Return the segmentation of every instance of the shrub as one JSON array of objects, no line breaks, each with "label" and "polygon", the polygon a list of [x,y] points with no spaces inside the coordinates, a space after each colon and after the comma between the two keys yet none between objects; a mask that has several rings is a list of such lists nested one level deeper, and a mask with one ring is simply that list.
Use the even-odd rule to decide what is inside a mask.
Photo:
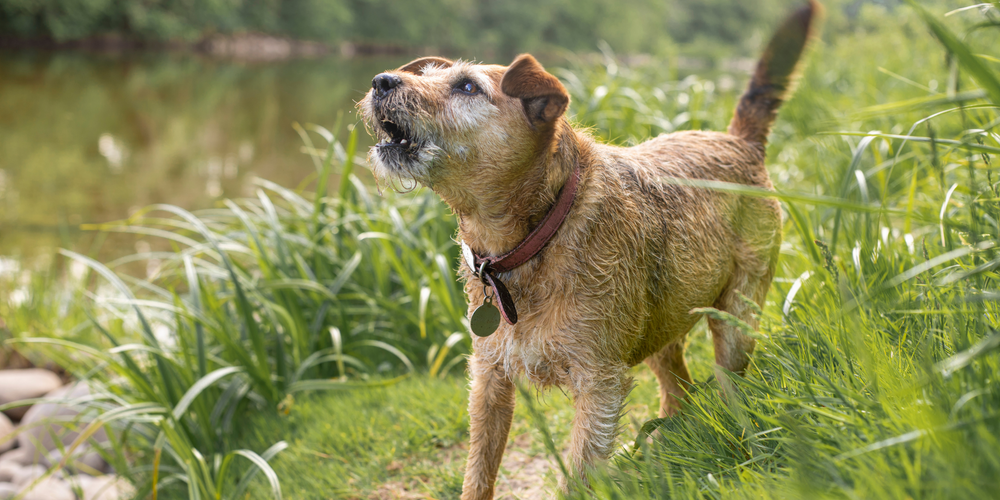
[{"label": "shrub", "polygon": [[[317,150],[305,130],[299,130],[316,162],[316,192],[305,195],[259,179],[256,199],[225,201],[225,207],[194,213],[169,205],[155,205],[135,213],[129,220],[94,228],[165,238],[173,251],[136,254],[105,264],[65,249],[61,254],[94,270],[94,283],[86,293],[99,309],[73,334],[78,341],[61,338],[17,338],[15,342],[46,346],[47,356],[103,387],[98,403],[104,413],[98,423],[114,423],[124,434],[119,455],[129,455],[131,467],[118,456],[116,463],[145,492],[184,482],[190,497],[237,496],[249,483],[230,477],[229,462],[241,455],[266,472],[276,495],[281,492],[266,460],[284,448],[281,442],[262,453],[232,449],[231,436],[235,424],[248,410],[288,411],[296,393],[313,390],[342,390],[362,385],[391,383],[416,369],[441,377],[463,362],[469,347],[463,294],[451,271],[458,256],[451,238],[457,228],[441,202],[428,193],[405,196],[387,195],[389,202],[379,202],[351,172],[358,130],[353,130],[345,150],[327,129],[312,127],[328,144]],[[156,269],[149,279],[137,279],[113,270],[141,260]],[[343,168],[336,196],[328,196],[327,183],[334,165]]]}]

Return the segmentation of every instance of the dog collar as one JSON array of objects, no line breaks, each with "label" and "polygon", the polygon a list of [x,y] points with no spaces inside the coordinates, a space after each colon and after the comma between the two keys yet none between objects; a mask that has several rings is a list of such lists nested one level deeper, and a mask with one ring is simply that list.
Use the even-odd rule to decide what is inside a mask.
[{"label": "dog collar", "polygon": [[516,308],[510,293],[498,275],[512,270],[522,265],[539,253],[555,234],[565,220],[574,202],[580,178],[580,165],[578,161],[571,174],[557,196],[556,202],[538,226],[520,243],[512,250],[500,256],[484,257],[474,252],[463,240],[461,244],[463,256],[475,276],[492,289],[497,300],[500,312],[505,321],[512,325],[516,324],[518,319]]}]

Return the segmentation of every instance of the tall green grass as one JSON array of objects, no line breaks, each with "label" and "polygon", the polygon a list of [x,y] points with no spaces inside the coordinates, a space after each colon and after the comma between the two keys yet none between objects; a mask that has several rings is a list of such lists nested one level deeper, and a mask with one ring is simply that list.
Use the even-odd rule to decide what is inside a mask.
[{"label": "tall green grass", "polygon": [[[592,490],[578,489],[570,498],[990,498],[996,496],[995,478],[1000,474],[1000,392],[997,380],[1000,340],[1000,258],[996,250],[1000,237],[1000,133],[1000,74],[996,57],[998,16],[994,5],[958,11],[944,17],[913,4],[893,19],[903,33],[859,33],[853,41],[832,40],[816,49],[797,96],[783,109],[769,151],[777,195],[785,210],[785,238],[778,277],[761,314],[763,335],[746,378],[731,377],[741,393],[731,401],[721,397],[715,382],[695,386],[681,416],[650,421],[632,433],[639,438],[616,455],[610,468],[596,472]],[[606,71],[598,86],[570,85],[581,111],[576,118],[612,137],[630,137],[645,125],[630,116],[649,116],[646,96],[679,92],[675,87],[661,86],[648,74]],[[767,195],[740,187],[707,183],[706,188],[724,189],[756,196]],[[726,122],[709,118],[708,128],[722,129]],[[610,104],[589,107],[597,95]],[[618,93],[593,91],[601,85]]]},{"label": "tall green grass", "polygon": [[[174,206],[156,205],[141,210],[125,221],[89,228],[165,240],[171,249],[136,254],[105,264],[66,249],[61,255],[91,271],[79,281],[78,297],[93,305],[80,308],[89,318],[63,337],[21,335],[9,342],[43,348],[45,355],[100,387],[101,422],[116,425],[123,439],[107,456],[147,494],[155,490],[192,498],[237,498],[250,483],[235,476],[229,463],[242,456],[266,473],[276,496],[280,496],[279,480],[265,461],[285,447],[281,442],[260,453],[233,449],[231,438],[238,421],[250,411],[288,412],[297,393],[314,390],[344,390],[363,385],[391,383],[417,369],[442,377],[461,363],[469,349],[463,292],[453,276],[455,224],[443,205],[429,194],[378,197],[352,173],[358,129],[350,130],[345,148],[329,130],[316,126],[308,132],[300,127],[305,152],[315,160],[314,192],[304,193],[258,179],[256,198],[226,201],[223,207],[193,213]],[[30,331],[34,314],[15,314],[16,332]],[[149,276],[141,279],[121,271],[142,261]],[[329,181],[335,172],[339,177],[336,194],[328,191]],[[29,296],[42,297],[46,292],[37,289]]]},{"label": "tall green grass", "polygon": [[[738,399],[722,400],[713,382],[695,387],[683,415],[642,427],[659,430],[649,446],[638,428],[638,448],[631,443],[574,498],[708,497],[989,497],[1000,466],[997,372],[1000,217],[1000,187],[995,8],[968,9],[943,17],[915,7],[860,17],[856,29],[819,43],[795,97],[780,111],[767,161],[778,193],[772,195],[725,184],[704,187],[778,197],[785,208],[785,242],[778,276],[761,314],[763,335],[746,378],[734,378]],[[67,251],[62,262],[90,270],[75,282],[32,277],[9,286],[28,291],[17,305],[0,303],[12,345],[41,347],[45,355],[93,382],[99,424],[112,425],[115,442],[104,454],[146,494],[193,498],[235,498],[245,491],[254,470],[263,470],[272,495],[280,495],[280,479],[266,463],[286,445],[268,442],[258,450],[239,448],[234,433],[249,412],[287,413],[294,407],[296,393],[390,383],[412,371],[438,376],[453,372],[469,349],[464,298],[455,276],[454,218],[432,192],[379,195],[353,175],[355,130],[341,144],[339,127],[301,129],[305,152],[317,165],[308,192],[258,180],[256,197],[193,213],[171,206],[148,207],[126,221],[93,228],[165,241],[166,249],[104,263]],[[604,63],[559,72],[573,95],[574,119],[608,141],[629,144],[659,133],[688,129],[724,130],[740,91],[723,76],[678,78],[661,64],[627,66],[606,49]],[[147,269],[142,278],[124,270]]]}]

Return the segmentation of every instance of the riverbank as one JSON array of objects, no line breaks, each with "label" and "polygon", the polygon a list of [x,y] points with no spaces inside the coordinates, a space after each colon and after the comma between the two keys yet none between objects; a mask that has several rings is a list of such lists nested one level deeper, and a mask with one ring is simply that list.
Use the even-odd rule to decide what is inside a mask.
[{"label": "riverbank", "polygon": [[349,42],[332,43],[310,40],[301,40],[252,32],[231,35],[212,35],[195,42],[143,40],[114,35],[97,36],[74,40],[60,41],[50,38],[22,38],[0,37],[0,50],[78,51],[96,53],[151,52],[183,52],[200,54],[212,57],[251,62],[269,62],[293,59],[312,59],[331,56],[346,57],[373,56],[389,56],[417,53],[414,49],[396,45],[361,44]]}]

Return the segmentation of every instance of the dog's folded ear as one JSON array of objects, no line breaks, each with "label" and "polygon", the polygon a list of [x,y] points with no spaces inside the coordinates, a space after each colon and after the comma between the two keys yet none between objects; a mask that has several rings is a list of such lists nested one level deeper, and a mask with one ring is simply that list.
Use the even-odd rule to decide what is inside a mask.
[{"label": "dog's folded ear", "polygon": [[526,114],[533,127],[550,123],[565,113],[569,103],[569,94],[560,81],[554,76],[546,71],[534,57],[528,54],[522,54],[515,59],[507,69],[502,79],[501,88],[506,95],[521,99]]},{"label": "dog's folded ear", "polygon": [[431,65],[442,68],[448,68],[453,65],[453,61],[444,58],[436,57],[425,57],[414,60],[397,69],[397,71],[406,72],[416,74],[421,73],[426,66]]}]

